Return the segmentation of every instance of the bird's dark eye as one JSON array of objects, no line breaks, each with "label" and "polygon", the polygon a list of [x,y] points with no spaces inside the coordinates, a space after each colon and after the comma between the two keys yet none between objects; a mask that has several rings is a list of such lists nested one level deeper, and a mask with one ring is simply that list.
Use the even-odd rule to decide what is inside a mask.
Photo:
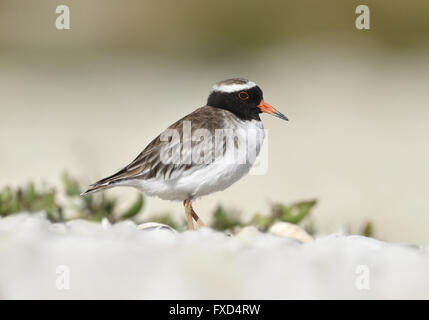
[{"label": "bird's dark eye", "polygon": [[242,100],[246,100],[249,99],[249,95],[246,91],[242,91],[238,93],[238,97]]}]

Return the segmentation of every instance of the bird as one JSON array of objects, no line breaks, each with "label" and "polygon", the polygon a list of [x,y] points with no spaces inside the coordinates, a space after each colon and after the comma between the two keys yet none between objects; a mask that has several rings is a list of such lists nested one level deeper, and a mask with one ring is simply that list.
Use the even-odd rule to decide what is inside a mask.
[{"label": "bird", "polygon": [[192,204],[197,198],[226,189],[248,173],[261,149],[265,136],[265,130],[260,117],[260,113],[266,113],[287,121],[289,119],[264,100],[262,90],[255,82],[242,78],[232,78],[215,83],[209,94],[206,105],[197,109],[174,123],[149,143],[143,151],[127,166],[115,173],[90,185],[82,196],[120,186],[134,187],[147,196],[154,196],[167,200],[183,202],[186,217],[189,230],[194,230],[194,220],[200,228],[206,226],[193,209]]}]

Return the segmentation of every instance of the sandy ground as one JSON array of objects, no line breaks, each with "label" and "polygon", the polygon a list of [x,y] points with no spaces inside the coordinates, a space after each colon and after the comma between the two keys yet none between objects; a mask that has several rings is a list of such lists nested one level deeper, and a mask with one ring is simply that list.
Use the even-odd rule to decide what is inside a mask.
[{"label": "sandy ground", "polygon": [[236,237],[206,229],[178,234],[163,230],[149,231],[138,230],[136,225],[128,221],[114,225],[95,223],[78,220],[63,224],[51,224],[41,214],[31,216],[21,214],[0,219],[0,299],[7,299],[79,299],[269,299],[324,298],[363,299],[394,298],[417,299],[428,298],[429,279],[427,275],[429,264],[428,247],[386,243],[365,237],[332,235],[318,238],[313,242],[302,244],[291,239],[255,232],[241,232]]}]

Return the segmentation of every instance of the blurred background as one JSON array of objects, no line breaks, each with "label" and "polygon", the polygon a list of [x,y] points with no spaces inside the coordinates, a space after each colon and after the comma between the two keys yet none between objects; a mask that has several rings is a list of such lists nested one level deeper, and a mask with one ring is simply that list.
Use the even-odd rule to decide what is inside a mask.
[{"label": "blurred background", "polygon": [[[429,127],[428,87],[429,79],[429,3],[418,0],[368,0],[364,2],[348,0],[232,1],[223,0],[213,1],[182,0],[178,1],[96,0],[50,1],[0,0],[0,188],[7,185],[18,186],[30,181],[59,185],[61,172],[67,170],[86,184],[109,175],[127,164],[155,137],[170,124],[205,103],[212,84],[226,78],[245,77],[258,83],[264,91],[264,98],[291,119],[289,123],[263,116],[268,135],[269,166],[266,175],[245,177],[226,191],[208,196],[196,202],[195,207],[203,221],[218,203],[248,215],[267,212],[271,203],[317,198],[319,202],[313,216],[318,232],[327,233],[343,230],[354,233],[368,220],[373,223],[377,237],[382,240],[421,243],[429,241]],[[183,213],[182,204],[150,198],[145,203],[145,214],[171,212],[181,217]],[[357,30],[355,8],[360,4],[367,4],[371,11],[371,30]],[[70,6],[71,30],[55,29],[56,7],[62,4]],[[126,204],[136,195],[132,188],[107,191],[121,196]]]}]

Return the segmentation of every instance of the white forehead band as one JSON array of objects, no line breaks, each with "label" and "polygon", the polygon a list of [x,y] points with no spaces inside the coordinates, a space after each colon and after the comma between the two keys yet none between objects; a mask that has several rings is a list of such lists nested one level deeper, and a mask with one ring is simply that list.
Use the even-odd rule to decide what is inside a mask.
[{"label": "white forehead band", "polygon": [[252,88],[256,86],[255,82],[249,81],[248,82],[241,84],[237,83],[227,84],[215,84],[212,88],[212,93],[213,91],[224,92],[229,93],[242,90],[247,90]]}]

